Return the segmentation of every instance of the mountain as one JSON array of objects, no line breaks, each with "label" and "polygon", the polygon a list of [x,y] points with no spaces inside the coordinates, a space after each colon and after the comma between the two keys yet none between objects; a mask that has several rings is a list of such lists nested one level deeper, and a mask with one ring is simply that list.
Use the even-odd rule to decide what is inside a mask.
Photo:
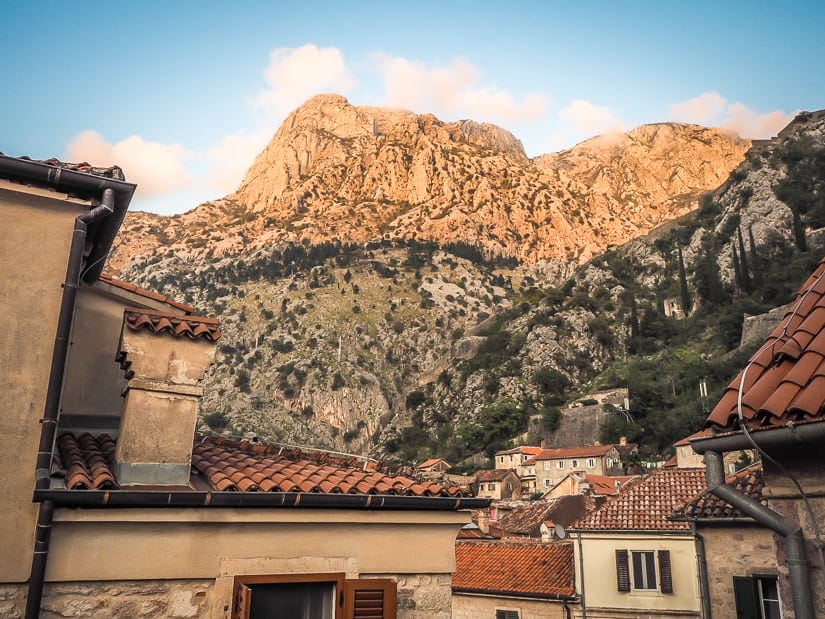
[{"label": "mountain", "polygon": [[[630,359],[667,350],[666,333],[685,331],[660,313],[663,298],[680,296],[674,248],[682,246],[693,299],[704,293],[696,274],[711,249],[719,259],[720,279],[730,288],[730,240],[718,241],[738,221],[759,222],[758,212],[769,211],[771,224],[786,225],[788,218],[766,193],[787,173],[763,163],[764,181],[749,180],[754,152],[777,145],[754,148],[743,163],[748,142],[717,130],[674,124],[649,125],[624,134],[589,140],[568,151],[529,160],[514,137],[502,129],[469,121],[450,123],[401,111],[354,107],[338,96],[313,97],[287,119],[234,194],[174,217],[129,214],[116,258],[125,279],[159,290],[223,318],[218,362],[207,379],[204,422],[214,429],[255,432],[268,440],[301,443],[412,460],[430,452],[457,458],[496,445],[527,429],[533,441],[549,434],[558,421],[557,404],[591,388],[632,382]],[[668,426],[652,435],[648,448],[653,452],[696,419],[674,413],[674,404],[643,393],[635,401],[667,411]],[[715,356],[727,348],[704,326]],[[443,218],[432,216],[445,196],[453,197]],[[754,224],[757,244],[773,242]],[[633,304],[642,334],[632,335]],[[560,229],[542,222],[549,216],[565,223]],[[742,182],[754,185],[746,204]],[[667,367],[668,360],[653,358],[652,367]],[[491,200],[474,201],[484,187]],[[790,227],[776,237],[786,243]],[[706,188],[717,192],[698,200]]]},{"label": "mountain", "polygon": [[528,159],[520,142],[503,128],[471,121],[443,122],[431,115],[351,105],[339,95],[317,95],[290,114],[248,171],[239,189],[225,198],[204,204],[183,215],[170,218],[131,213],[113,263],[121,267],[127,259],[171,244],[175,250],[197,256],[222,256],[265,247],[281,241],[315,244],[343,239],[359,243],[379,239],[411,239],[444,243],[464,242],[480,248],[487,257],[506,256],[530,263],[548,259],[585,261],[609,246],[623,243],[693,209],[698,195],[719,185],[742,159],[751,142],[721,130],[681,124],[647,125],[619,135],[594,138],[564,152]]}]

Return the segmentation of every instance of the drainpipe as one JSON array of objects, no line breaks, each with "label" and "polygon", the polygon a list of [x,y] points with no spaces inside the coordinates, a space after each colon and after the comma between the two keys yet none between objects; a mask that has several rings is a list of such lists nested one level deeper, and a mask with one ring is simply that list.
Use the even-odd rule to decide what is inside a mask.
[{"label": "drainpipe", "polygon": [[577,532],[577,537],[579,553],[579,564],[581,577],[580,587],[581,585],[581,599],[582,619],[587,619],[587,613],[585,591],[584,563],[583,558],[582,537],[581,532]]},{"label": "drainpipe", "polygon": [[706,467],[707,480],[710,492],[754,519],[760,524],[770,529],[784,538],[786,546],[789,574],[794,610],[796,619],[815,619],[805,543],[801,527],[791,522],[754,499],[737,491],[725,483],[723,460],[720,452],[708,450],[704,452]]},{"label": "drainpipe", "polygon": [[692,534],[695,540],[695,545],[697,557],[699,586],[700,588],[700,600],[702,615],[702,619],[712,619],[712,609],[710,601],[708,576],[707,569],[707,561],[704,540],[702,536],[698,533],[695,520],[690,520],[689,523]]},{"label": "drainpipe", "polygon": [[[51,463],[59,412],[59,408],[77,294],[83,262],[88,224],[92,224],[114,212],[114,191],[110,188],[105,188],[99,205],[76,217],[60,308],[48,384],[35,471],[35,490],[45,490],[49,488]],[[40,504],[37,526],[25,618],[36,619],[39,615],[44,583],[54,504],[50,500]]]}]

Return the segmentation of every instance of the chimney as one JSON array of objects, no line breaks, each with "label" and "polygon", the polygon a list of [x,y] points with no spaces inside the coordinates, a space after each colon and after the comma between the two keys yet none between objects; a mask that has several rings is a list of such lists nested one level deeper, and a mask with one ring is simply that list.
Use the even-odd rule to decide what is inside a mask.
[{"label": "chimney", "polygon": [[478,511],[477,524],[481,532],[485,534],[488,534],[490,530],[490,520],[489,513],[486,509],[482,509]]},{"label": "chimney", "polygon": [[621,436],[619,442],[620,446],[626,446],[627,444],[627,437],[625,436]]},{"label": "chimney", "polygon": [[215,341],[221,336],[217,319],[188,316],[144,309],[126,308],[124,314],[118,359],[126,373],[127,385],[123,394],[125,399],[115,451],[116,475],[120,485],[189,485],[193,441],[202,390],[199,384],[215,357]]}]

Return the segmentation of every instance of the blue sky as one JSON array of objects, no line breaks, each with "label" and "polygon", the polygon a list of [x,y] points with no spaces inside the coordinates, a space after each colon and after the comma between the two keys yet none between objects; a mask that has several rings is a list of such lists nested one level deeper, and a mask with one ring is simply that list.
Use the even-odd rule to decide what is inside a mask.
[{"label": "blue sky", "polygon": [[80,2],[3,3],[0,21],[2,112],[0,116],[0,150],[6,154],[122,165],[128,179],[140,183],[132,209],[168,213],[180,212],[233,191],[251,161],[290,111],[314,93],[339,92],[355,104],[386,105],[435,114],[444,120],[466,118],[497,123],[515,133],[530,156],[566,148],[590,136],[652,122],[674,120],[729,127],[748,137],[768,137],[800,110],[825,108],[825,73],[818,64],[825,55],[825,3],[744,1],[556,2],[419,1],[354,2]]}]

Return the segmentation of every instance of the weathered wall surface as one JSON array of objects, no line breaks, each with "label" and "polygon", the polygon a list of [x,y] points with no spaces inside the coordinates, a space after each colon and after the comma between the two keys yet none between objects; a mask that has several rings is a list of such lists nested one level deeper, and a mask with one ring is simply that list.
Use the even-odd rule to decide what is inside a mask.
[{"label": "weathered wall surface", "polygon": [[528,600],[499,597],[476,596],[468,594],[453,594],[453,619],[489,619],[496,616],[496,610],[515,610],[519,612],[520,619],[563,619],[565,615],[563,603],[556,601]]},{"label": "weathered wall surface", "polygon": [[708,575],[709,592],[715,618],[736,617],[736,612],[733,588],[733,577],[776,573],[776,559],[772,531],[754,526],[748,527],[704,527],[699,531],[705,541]]},{"label": "weathered wall surface", "polygon": [[[449,619],[456,616],[451,612],[451,574],[428,574],[412,575],[404,574],[402,575],[390,575],[397,583],[398,607],[398,619]],[[385,575],[375,575],[379,577],[388,577]],[[370,574],[364,577],[370,578]]]},{"label": "weathered wall surface", "polygon": [[[165,580],[127,582],[77,582],[46,585],[43,597],[41,619],[54,619],[68,617],[113,618],[129,618],[138,617],[152,619],[209,617],[212,606],[212,589],[214,582],[206,580]],[[0,619],[16,619],[23,616],[25,605],[26,586],[0,586]]]},{"label": "weathered wall surface", "polygon": [[3,328],[0,334],[0,401],[3,405],[0,419],[0,467],[0,489],[3,499],[0,518],[0,582],[22,582],[27,578],[31,562],[37,507],[30,502],[35,478],[35,463],[45,402],[62,291],[75,217],[83,211],[79,205],[63,200],[66,196],[0,181],[0,213],[4,226],[3,240],[0,244],[0,262],[3,266],[3,274],[0,278],[0,305],[3,317]]}]

